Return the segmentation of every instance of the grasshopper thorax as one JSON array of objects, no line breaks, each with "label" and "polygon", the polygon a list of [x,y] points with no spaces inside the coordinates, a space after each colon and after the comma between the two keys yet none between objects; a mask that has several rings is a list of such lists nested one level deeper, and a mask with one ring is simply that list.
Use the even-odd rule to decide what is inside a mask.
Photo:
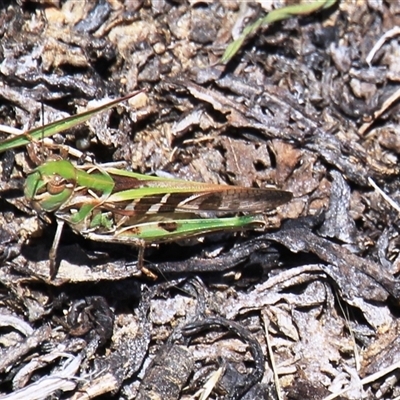
[{"label": "grasshopper thorax", "polygon": [[59,160],[55,161],[50,161],[36,168],[27,178],[25,183],[24,192],[27,199],[31,201],[35,209],[47,212],[57,211],[60,207],[66,203],[73,194],[76,186],[76,180],[73,167],[68,161]]}]

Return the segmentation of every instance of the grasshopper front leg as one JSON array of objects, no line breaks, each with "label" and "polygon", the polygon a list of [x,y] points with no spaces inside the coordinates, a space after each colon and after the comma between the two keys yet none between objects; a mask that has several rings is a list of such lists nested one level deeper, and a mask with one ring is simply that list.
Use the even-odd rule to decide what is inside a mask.
[{"label": "grasshopper front leg", "polygon": [[143,244],[139,245],[138,248],[138,269],[142,272],[147,276],[153,280],[155,280],[157,279],[157,275],[144,266],[144,254],[146,246],[144,241]]},{"label": "grasshopper front leg", "polygon": [[57,259],[57,252],[59,245],[62,233],[62,232],[65,222],[62,220],[57,219],[57,228],[55,236],[53,240],[52,246],[49,252],[50,270],[50,280],[54,279],[56,275],[58,270]]}]

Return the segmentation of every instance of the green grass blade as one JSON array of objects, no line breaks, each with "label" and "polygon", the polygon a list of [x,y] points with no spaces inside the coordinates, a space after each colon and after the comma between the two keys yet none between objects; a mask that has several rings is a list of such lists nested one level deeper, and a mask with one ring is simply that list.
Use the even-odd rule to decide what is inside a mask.
[{"label": "green grass blade", "polygon": [[46,137],[49,137],[55,134],[71,128],[90,119],[90,118],[96,114],[106,110],[144,91],[140,90],[114,100],[95,108],[76,115],[71,116],[45,125],[37,128],[34,128],[19,135],[5,140],[0,143],[0,153],[8,150],[29,144],[32,140],[39,140]]},{"label": "green grass blade", "polygon": [[226,64],[232,59],[242,46],[248,36],[257,30],[260,26],[290,18],[296,16],[304,16],[320,10],[329,8],[335,4],[337,0],[319,0],[311,3],[294,5],[271,11],[268,15],[259,19],[252,24],[245,28],[239,38],[229,44],[220,61],[221,63]]}]

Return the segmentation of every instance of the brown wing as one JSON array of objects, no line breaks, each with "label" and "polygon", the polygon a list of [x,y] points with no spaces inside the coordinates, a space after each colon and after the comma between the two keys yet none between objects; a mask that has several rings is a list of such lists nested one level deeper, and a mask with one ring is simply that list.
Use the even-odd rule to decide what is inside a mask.
[{"label": "brown wing", "polygon": [[200,192],[189,191],[185,192],[164,193],[145,195],[137,199],[126,201],[107,203],[103,203],[103,208],[125,215],[140,214],[170,214],[175,212],[184,213],[205,213],[209,212],[217,214],[230,212],[231,213],[242,212],[259,213],[276,208],[292,199],[292,193],[276,189],[263,189],[236,187],[232,187],[219,185],[217,189]]}]

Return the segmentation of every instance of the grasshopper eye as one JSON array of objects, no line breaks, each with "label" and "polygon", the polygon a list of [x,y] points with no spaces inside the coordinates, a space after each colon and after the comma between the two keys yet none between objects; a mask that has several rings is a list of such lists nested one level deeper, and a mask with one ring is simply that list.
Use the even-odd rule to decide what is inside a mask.
[{"label": "grasshopper eye", "polygon": [[66,180],[60,175],[56,174],[55,173],[47,183],[46,188],[47,192],[51,194],[52,195],[56,195],[60,193],[65,189],[66,185]]}]

